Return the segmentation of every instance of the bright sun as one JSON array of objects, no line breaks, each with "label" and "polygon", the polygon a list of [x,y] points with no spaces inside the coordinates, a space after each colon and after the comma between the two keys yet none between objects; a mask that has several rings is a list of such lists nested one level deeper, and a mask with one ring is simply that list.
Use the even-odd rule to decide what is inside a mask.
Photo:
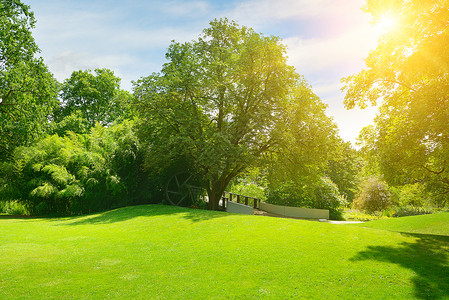
[{"label": "bright sun", "polygon": [[379,36],[387,33],[392,31],[397,27],[398,23],[398,19],[394,16],[390,14],[384,14],[384,15],[380,17],[380,19],[376,22],[374,26],[376,34]]}]

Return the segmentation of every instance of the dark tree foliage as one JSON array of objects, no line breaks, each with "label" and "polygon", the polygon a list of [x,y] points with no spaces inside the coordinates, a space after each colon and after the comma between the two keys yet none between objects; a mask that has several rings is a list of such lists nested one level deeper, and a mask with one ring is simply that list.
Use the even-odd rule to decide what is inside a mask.
[{"label": "dark tree foliage", "polygon": [[4,199],[17,200],[25,205],[31,214],[44,215],[51,214],[68,215],[94,212],[128,205],[148,203],[152,201],[161,202],[157,197],[157,192],[152,191],[148,179],[148,174],[142,171],[141,165],[143,156],[141,151],[140,144],[133,130],[133,122],[125,121],[119,124],[106,128],[100,125],[93,128],[89,134],[80,134],[68,133],[62,137],[55,135],[49,136],[27,147],[17,147],[14,153],[14,159],[10,162],[0,164],[0,174],[2,179],[0,189],[0,197]]}]

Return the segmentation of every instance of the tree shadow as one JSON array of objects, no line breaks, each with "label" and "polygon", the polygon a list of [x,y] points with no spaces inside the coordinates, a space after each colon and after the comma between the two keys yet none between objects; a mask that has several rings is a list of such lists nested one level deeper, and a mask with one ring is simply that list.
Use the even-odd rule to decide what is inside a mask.
[{"label": "tree shadow", "polygon": [[415,296],[420,299],[440,299],[449,297],[449,236],[406,233],[401,234],[417,238],[415,242],[402,242],[399,247],[383,246],[370,246],[365,250],[358,253],[352,260],[368,260],[368,259],[394,263],[413,271],[415,275],[412,279],[415,291]]},{"label": "tree shadow", "polygon": [[199,222],[229,216],[225,213],[216,211],[209,211],[198,209],[193,209],[181,207],[153,204],[155,205],[146,205],[126,207],[86,216],[72,217],[67,221],[70,221],[62,225],[75,225],[98,224],[107,224],[121,222],[140,217],[150,217],[166,215],[178,215],[193,222]]}]

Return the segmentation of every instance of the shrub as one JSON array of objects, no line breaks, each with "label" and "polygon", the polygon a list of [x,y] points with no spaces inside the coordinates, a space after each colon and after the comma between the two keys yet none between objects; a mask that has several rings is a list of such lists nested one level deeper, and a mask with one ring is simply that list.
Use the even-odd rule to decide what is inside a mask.
[{"label": "shrub", "polygon": [[421,207],[431,203],[432,202],[424,184],[420,183],[413,184],[409,184],[399,187],[399,197],[398,201],[400,206],[406,206]]},{"label": "shrub", "polygon": [[287,206],[300,207],[312,207],[313,200],[309,192],[305,186],[298,185],[293,182],[285,182],[274,187],[270,186],[266,191],[266,202],[271,204]]},{"label": "shrub", "polygon": [[328,178],[322,178],[320,182],[317,186],[314,191],[314,195],[313,208],[328,209],[329,211],[330,219],[338,220],[342,219],[342,215],[347,202],[345,198],[339,194],[338,186]]},{"label": "shrub", "polygon": [[382,214],[383,215],[375,214],[368,214],[356,209],[346,209],[343,214],[343,218],[348,221],[370,221],[375,220],[388,218],[386,215]]},{"label": "shrub", "polygon": [[372,213],[376,211],[381,211],[386,209],[392,206],[391,195],[387,184],[383,181],[379,179],[374,177],[370,177],[365,180],[362,184],[357,199],[354,200],[354,208],[363,210]]},{"label": "shrub", "polygon": [[410,206],[403,206],[395,209],[394,210],[392,214],[393,217],[401,217],[418,215],[431,214],[434,212],[432,209],[420,207]]},{"label": "shrub", "polygon": [[141,171],[141,153],[138,140],[133,130],[132,122],[126,122],[106,128],[99,125],[92,129],[90,134],[82,134],[68,133],[63,137],[56,135],[49,136],[28,147],[20,147],[16,149],[12,162],[0,164],[0,172],[3,178],[0,183],[0,195],[4,199],[17,199],[20,203],[24,204],[31,214],[46,215],[50,214],[67,215],[94,212],[127,205],[148,203],[148,194],[144,195],[139,194],[140,187],[145,186],[147,175]]},{"label": "shrub", "polygon": [[1,201],[0,204],[0,213],[2,213],[10,215],[26,215],[29,213],[28,212],[24,205],[15,200],[10,200],[12,201]]}]

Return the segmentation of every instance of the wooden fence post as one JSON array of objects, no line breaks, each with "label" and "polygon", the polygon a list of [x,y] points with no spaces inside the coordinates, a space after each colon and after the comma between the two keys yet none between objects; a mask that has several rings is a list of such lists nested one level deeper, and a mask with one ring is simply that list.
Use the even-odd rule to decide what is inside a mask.
[{"label": "wooden fence post", "polygon": [[240,203],[240,195],[237,195],[237,203]]}]

